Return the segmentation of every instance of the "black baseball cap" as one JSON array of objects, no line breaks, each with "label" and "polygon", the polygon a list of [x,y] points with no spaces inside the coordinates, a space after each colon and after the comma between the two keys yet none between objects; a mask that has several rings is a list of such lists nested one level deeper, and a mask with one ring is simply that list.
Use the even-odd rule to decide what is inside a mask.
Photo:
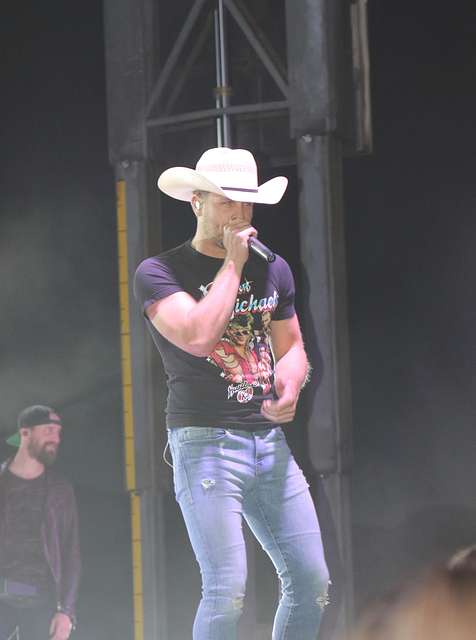
[{"label": "black baseball cap", "polygon": [[19,432],[20,428],[31,428],[35,426],[43,425],[52,423],[62,425],[61,419],[55,410],[50,407],[42,405],[33,405],[21,411],[17,419],[17,428],[14,434],[13,434],[5,440],[11,446],[19,447],[21,440]]}]

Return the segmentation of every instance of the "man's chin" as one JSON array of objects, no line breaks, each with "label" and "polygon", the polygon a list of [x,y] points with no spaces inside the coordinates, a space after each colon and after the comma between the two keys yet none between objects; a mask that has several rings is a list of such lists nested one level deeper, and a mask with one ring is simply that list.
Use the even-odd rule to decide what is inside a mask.
[{"label": "man's chin", "polygon": [[44,449],[38,455],[38,461],[47,466],[49,466],[53,464],[56,460],[57,456],[57,449],[52,449],[48,450]]}]

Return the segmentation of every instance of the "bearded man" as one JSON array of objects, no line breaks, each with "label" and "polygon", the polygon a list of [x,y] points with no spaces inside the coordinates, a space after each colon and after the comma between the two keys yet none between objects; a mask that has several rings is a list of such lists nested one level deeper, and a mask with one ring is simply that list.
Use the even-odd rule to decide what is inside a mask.
[{"label": "bearded man", "polygon": [[79,583],[80,563],[77,510],[75,496],[71,484],[50,467],[56,459],[61,439],[62,423],[57,413],[48,406],[36,405],[24,409],[18,417],[16,432],[7,439],[8,444],[19,448],[15,455],[0,466],[0,640],[7,640],[18,632],[21,640],[68,640],[75,623],[75,608]]}]

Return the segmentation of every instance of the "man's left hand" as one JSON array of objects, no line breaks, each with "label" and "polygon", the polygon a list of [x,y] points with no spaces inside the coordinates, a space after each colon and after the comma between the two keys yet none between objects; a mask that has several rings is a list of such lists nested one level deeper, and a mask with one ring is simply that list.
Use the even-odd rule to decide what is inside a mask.
[{"label": "man's left hand", "polygon": [[276,379],[275,384],[276,392],[278,396],[278,400],[264,400],[261,406],[261,414],[269,420],[275,423],[285,423],[290,422],[294,419],[299,392],[292,384],[285,385]]},{"label": "man's left hand", "polygon": [[53,617],[50,626],[50,640],[67,640],[71,633],[73,625],[69,616],[61,612],[57,612]]}]

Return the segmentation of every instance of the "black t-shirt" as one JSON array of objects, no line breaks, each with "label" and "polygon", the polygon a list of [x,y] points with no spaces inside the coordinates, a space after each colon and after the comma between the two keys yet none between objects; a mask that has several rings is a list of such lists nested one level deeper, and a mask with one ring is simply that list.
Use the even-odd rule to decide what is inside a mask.
[{"label": "black t-shirt", "polygon": [[0,575],[5,578],[35,586],[43,593],[49,592],[52,588],[52,575],[44,551],[44,546],[41,530],[44,519],[45,507],[47,492],[45,474],[33,479],[23,479],[6,470],[3,477],[5,502],[5,510],[3,520],[3,528],[0,534]]},{"label": "black t-shirt", "polygon": [[[294,281],[288,264],[278,255],[273,263],[268,263],[252,254],[244,267],[233,313],[223,336],[208,357],[196,357],[175,346],[159,333],[145,315],[149,330],[163,360],[169,392],[167,404],[167,426],[209,426],[252,430],[269,427],[271,423],[260,414],[262,399],[274,397],[274,361],[270,338],[271,320],[290,319],[294,314]],[[177,292],[185,291],[198,301],[206,295],[223,261],[197,252],[188,241],[178,247],[157,256],[146,259],[138,267],[135,275],[134,292],[143,312],[154,302]]]}]

